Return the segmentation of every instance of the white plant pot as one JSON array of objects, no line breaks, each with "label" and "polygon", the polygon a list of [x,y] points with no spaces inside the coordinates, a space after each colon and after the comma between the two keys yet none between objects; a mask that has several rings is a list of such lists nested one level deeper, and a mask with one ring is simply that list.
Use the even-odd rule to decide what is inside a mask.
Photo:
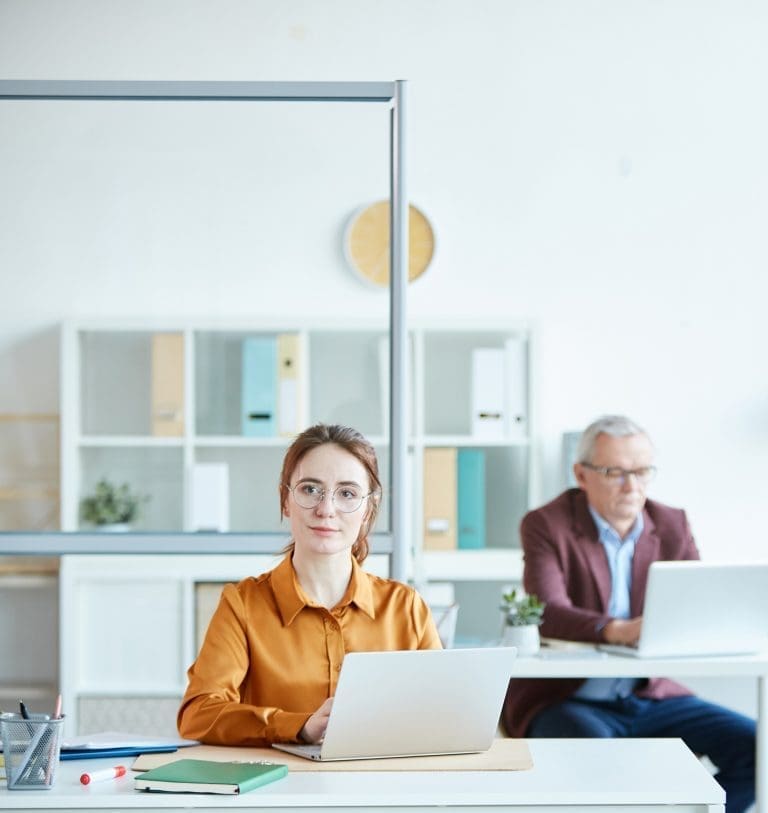
[{"label": "white plant pot", "polygon": [[128,523],[115,523],[113,524],[104,524],[96,526],[96,529],[100,532],[114,533],[119,532],[129,532],[132,526]]},{"label": "white plant pot", "polygon": [[519,626],[505,625],[503,630],[501,642],[501,646],[513,646],[517,648],[519,656],[523,656],[536,654],[540,648],[539,626],[535,625]]}]

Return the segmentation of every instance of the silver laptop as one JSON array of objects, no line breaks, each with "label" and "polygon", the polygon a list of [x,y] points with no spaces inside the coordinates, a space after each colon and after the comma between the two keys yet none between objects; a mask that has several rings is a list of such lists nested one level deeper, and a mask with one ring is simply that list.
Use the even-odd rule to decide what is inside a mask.
[{"label": "silver laptop", "polygon": [[599,647],[603,651],[636,657],[668,657],[749,654],[768,649],[768,563],[744,563],[728,564],[693,561],[653,562],[649,572],[641,633],[637,648],[604,644]]},{"label": "silver laptop", "polygon": [[274,748],[314,760],[343,760],[478,752],[487,750],[493,741],[516,652],[514,647],[348,653],[344,659],[324,740],[320,745],[273,744]]}]

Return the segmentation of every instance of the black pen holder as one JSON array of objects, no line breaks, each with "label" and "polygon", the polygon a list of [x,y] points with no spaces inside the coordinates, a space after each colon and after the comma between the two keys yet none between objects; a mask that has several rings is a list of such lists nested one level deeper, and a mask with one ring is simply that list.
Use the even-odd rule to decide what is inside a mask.
[{"label": "black pen holder", "polygon": [[0,718],[0,738],[2,742],[7,786],[9,790],[41,790],[50,789],[53,785],[57,766],[59,762],[63,717],[56,719],[48,719],[47,715],[32,715],[27,719],[15,714],[2,714]]}]

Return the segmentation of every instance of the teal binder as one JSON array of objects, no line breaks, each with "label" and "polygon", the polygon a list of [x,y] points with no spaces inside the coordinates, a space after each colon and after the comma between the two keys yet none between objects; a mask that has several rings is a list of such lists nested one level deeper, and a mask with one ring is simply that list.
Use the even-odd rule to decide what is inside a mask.
[{"label": "teal binder", "polygon": [[457,462],[457,484],[458,496],[457,500],[458,518],[458,549],[479,549],[485,547],[486,528],[485,523],[485,452],[481,449],[462,449],[458,449]]},{"label": "teal binder", "polygon": [[277,349],[275,336],[261,336],[246,338],[242,344],[242,374],[241,399],[242,435],[252,437],[271,437],[277,435]]}]

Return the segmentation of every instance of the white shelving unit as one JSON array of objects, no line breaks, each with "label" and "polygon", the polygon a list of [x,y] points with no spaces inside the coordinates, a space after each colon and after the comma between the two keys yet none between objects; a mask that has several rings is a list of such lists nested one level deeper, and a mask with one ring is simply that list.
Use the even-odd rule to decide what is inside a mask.
[{"label": "white shelving unit", "polygon": [[[151,497],[134,530],[152,532],[189,531],[189,469],[195,462],[224,462],[230,470],[230,531],[284,534],[276,508],[277,476],[290,436],[244,437],[241,428],[241,356],[243,342],[251,337],[289,335],[296,337],[298,349],[296,431],[318,421],[345,423],[362,431],[376,446],[384,482],[388,482],[388,363],[386,327],[351,323],[305,325],[287,319],[248,325],[192,322],[65,323],[62,335],[62,528],[68,531],[85,530],[79,519],[79,503],[101,476],[127,483]],[[517,523],[535,499],[536,470],[531,441],[533,435],[532,336],[527,326],[476,325],[449,326],[433,323],[414,325],[409,331],[411,372],[409,405],[410,509],[415,558],[412,573],[418,578],[480,579],[497,577],[502,568],[511,580],[519,576]],[[423,458],[426,450],[438,447],[482,449],[486,467],[486,543],[483,550],[425,551],[421,557],[423,518]],[[472,428],[472,353],[479,348],[502,348],[510,340],[523,342],[527,364],[508,388],[524,388],[525,415],[522,425],[510,425],[494,437],[477,437]],[[178,436],[160,436],[152,433],[152,339],[158,334],[180,336],[183,347],[184,383]],[[377,532],[388,533],[386,493]]]},{"label": "white shelving unit", "polygon": [[[64,531],[85,530],[78,518],[80,501],[101,477],[128,484],[151,497],[134,531],[152,533],[190,532],[189,473],[194,463],[225,463],[229,472],[229,531],[270,536],[279,551],[285,542],[287,525],[280,522],[276,484],[289,436],[252,437],[241,434],[241,355],[244,340],[254,337],[292,335],[298,345],[297,430],[319,421],[348,424],[360,430],[376,445],[385,493],[376,533],[390,535],[388,406],[389,364],[386,324],[345,322],[308,324],[287,318],[249,324],[175,320],[65,323],[62,334],[61,520]],[[527,325],[415,323],[408,330],[408,351],[411,358],[407,406],[409,482],[406,497],[411,536],[407,571],[418,587],[436,581],[454,583],[463,595],[458,638],[492,637],[496,633],[498,585],[517,582],[522,572],[517,529],[524,513],[538,499],[533,441],[533,337]],[[434,447],[481,450],[485,468],[485,542],[482,549],[424,550],[424,454]],[[472,359],[477,348],[504,349],[510,341],[522,346],[525,364],[504,384],[509,391],[522,388],[523,420],[492,437],[479,437],[472,429]],[[184,385],[178,436],[159,436],[152,433],[152,340],[158,334],[180,336],[183,349]]]},{"label": "white shelving unit", "polygon": [[[254,325],[172,322],[159,324],[142,322],[64,324],[62,336],[62,530],[85,530],[79,519],[79,503],[101,476],[125,483],[151,497],[134,531],[171,532],[190,531],[189,472],[194,463],[226,462],[230,476],[230,532],[284,533],[277,509],[277,476],[290,436],[251,437],[242,435],[240,354],[244,339],[288,335],[296,337],[299,349],[298,395],[296,431],[316,421],[348,423],[363,431],[376,446],[384,477],[388,477],[389,452],[377,372],[380,346],[387,329],[323,326],[309,328],[286,321]],[[156,334],[177,335],[182,338],[184,374],[183,425],[178,436],[152,435],[152,339]],[[386,506],[377,531],[387,533]]]}]

